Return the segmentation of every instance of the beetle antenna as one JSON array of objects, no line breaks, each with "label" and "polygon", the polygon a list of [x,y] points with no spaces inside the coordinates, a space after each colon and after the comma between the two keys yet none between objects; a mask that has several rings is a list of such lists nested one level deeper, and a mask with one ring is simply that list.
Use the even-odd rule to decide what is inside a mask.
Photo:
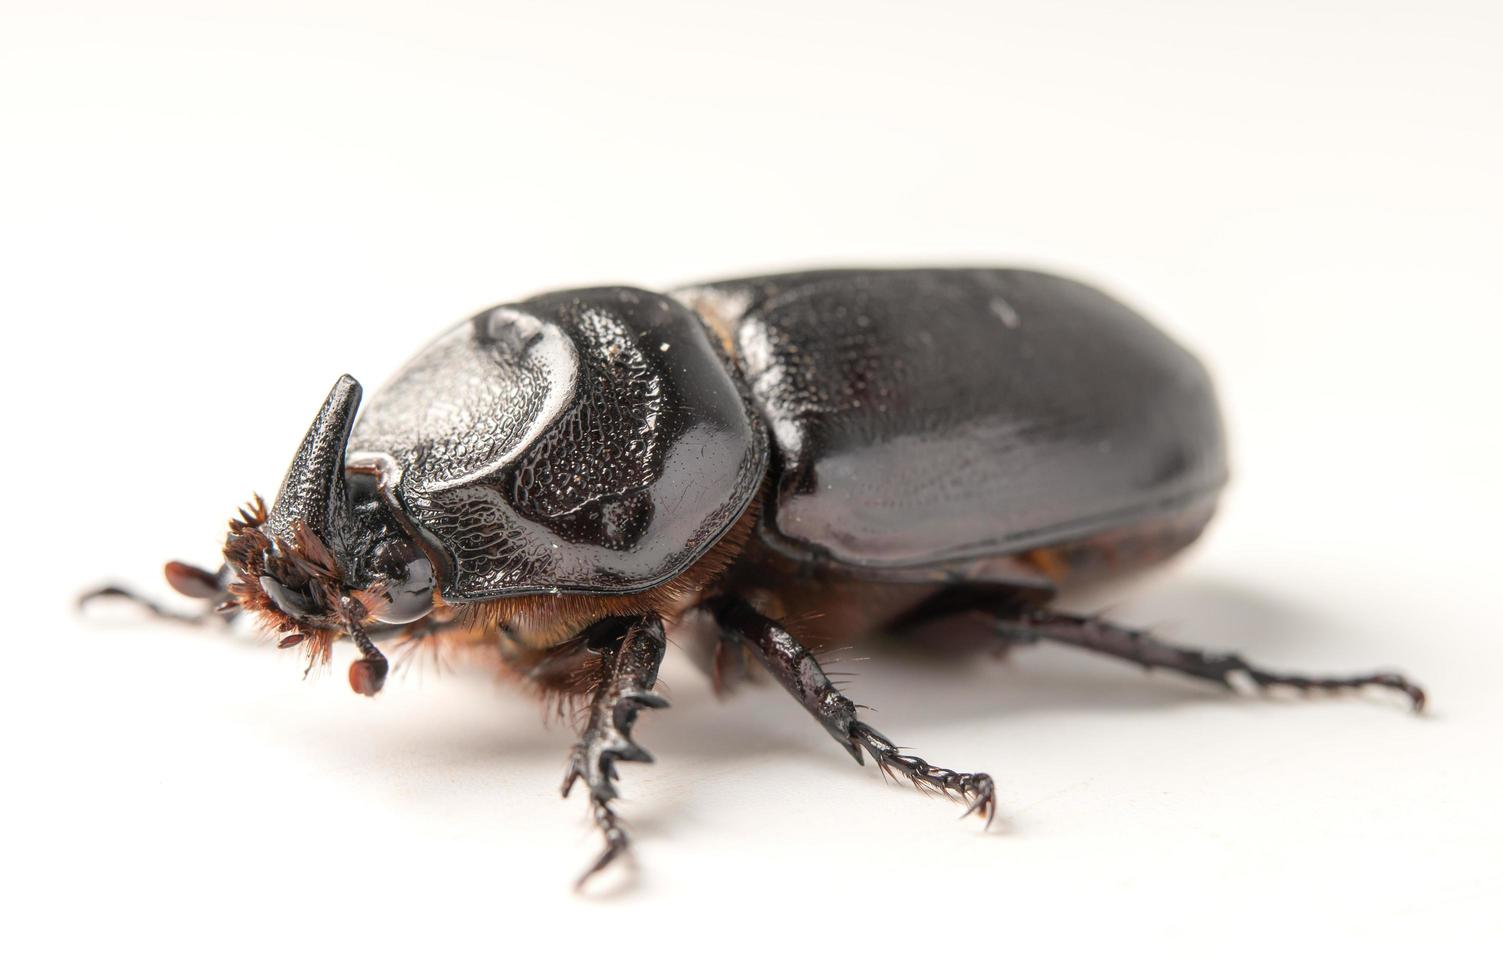
[{"label": "beetle antenna", "polygon": [[361,653],[361,658],[351,663],[348,676],[352,691],[367,696],[373,696],[381,690],[389,670],[389,662],[371,640],[361,624],[364,609],[359,602],[345,594],[340,600],[340,606],[345,625],[351,638]]}]

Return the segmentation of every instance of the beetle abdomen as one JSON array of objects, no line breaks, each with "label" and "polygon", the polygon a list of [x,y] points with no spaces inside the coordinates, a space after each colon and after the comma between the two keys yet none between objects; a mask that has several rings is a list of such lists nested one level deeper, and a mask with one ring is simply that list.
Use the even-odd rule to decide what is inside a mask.
[{"label": "beetle abdomen", "polygon": [[1206,506],[1226,480],[1224,438],[1209,377],[1196,359],[1132,310],[1089,286],[1047,274],[1010,270],[858,270],[798,273],[693,286],[678,292],[730,341],[774,438],[779,466],[765,529],[783,547],[844,565],[887,570],[949,564],[1050,545],[1164,513]]}]

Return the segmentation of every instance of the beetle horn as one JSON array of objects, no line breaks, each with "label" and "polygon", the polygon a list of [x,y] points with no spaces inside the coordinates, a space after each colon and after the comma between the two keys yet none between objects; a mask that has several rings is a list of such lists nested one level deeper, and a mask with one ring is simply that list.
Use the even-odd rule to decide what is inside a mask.
[{"label": "beetle horn", "polygon": [[347,504],[345,470],[345,450],[362,393],[361,385],[347,373],[335,383],[307,433],[285,477],[267,521],[272,537],[293,541],[295,526],[300,523],[329,546],[333,545],[331,536],[341,522]]}]

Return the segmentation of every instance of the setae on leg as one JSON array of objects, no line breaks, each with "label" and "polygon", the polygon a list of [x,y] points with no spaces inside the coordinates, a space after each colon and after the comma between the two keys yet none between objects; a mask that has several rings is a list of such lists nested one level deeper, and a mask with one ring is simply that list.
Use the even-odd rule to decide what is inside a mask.
[{"label": "setae on leg", "polygon": [[1014,642],[1049,640],[1118,658],[1151,669],[1165,669],[1212,682],[1232,691],[1286,687],[1304,692],[1321,691],[1335,692],[1377,687],[1399,691],[1409,698],[1414,711],[1421,711],[1427,699],[1423,690],[1397,673],[1380,672],[1344,677],[1317,677],[1273,672],[1257,667],[1236,654],[1211,654],[1192,648],[1167,644],[1147,632],[1128,628],[1093,617],[1057,612],[1046,608],[999,615],[998,626],[1004,638]]},{"label": "setae on leg", "polygon": [[920,789],[935,790],[969,803],[966,814],[979,813],[989,824],[995,813],[995,789],[991,777],[984,773],[963,773],[935,766],[918,757],[904,754],[889,739],[856,718],[856,706],[834,686],[816,659],[783,626],[764,616],[738,597],[721,597],[706,605],[723,629],[748,643],[759,661],[860,764],[864,764],[863,748],[885,773],[904,776]]}]

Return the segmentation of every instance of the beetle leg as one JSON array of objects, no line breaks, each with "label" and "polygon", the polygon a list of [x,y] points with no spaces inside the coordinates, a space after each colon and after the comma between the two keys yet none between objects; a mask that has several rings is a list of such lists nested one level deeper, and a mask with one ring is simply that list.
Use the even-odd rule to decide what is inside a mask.
[{"label": "beetle leg", "polygon": [[667,708],[667,700],[651,692],[667,647],[663,623],[655,613],[628,621],[624,631],[613,634],[615,642],[603,648],[590,644],[598,655],[597,676],[586,725],[570,758],[561,793],[567,797],[576,780],[583,779],[590,792],[591,815],[605,838],[605,849],[577,881],[577,888],[621,855],[628,847],[628,839],[610,802],[617,797],[615,764],[620,761],[652,762],[652,756],[632,739],[631,731],[641,708]]},{"label": "beetle leg", "polygon": [[1093,617],[1068,614],[1046,609],[1037,609],[1000,617],[997,622],[1004,636],[1016,642],[1050,640],[1122,659],[1150,669],[1162,668],[1216,683],[1229,690],[1240,691],[1287,687],[1305,692],[1358,690],[1376,686],[1401,692],[1409,698],[1414,711],[1422,711],[1427,698],[1423,690],[1397,673],[1380,672],[1346,677],[1317,677],[1273,672],[1257,667],[1236,654],[1212,654],[1193,648],[1168,644],[1146,632],[1121,626]]},{"label": "beetle leg", "polygon": [[995,790],[992,778],[984,773],[963,773],[935,766],[918,757],[904,754],[882,734],[856,718],[856,706],[835,687],[813,655],[780,624],[759,613],[742,599],[722,596],[707,605],[723,628],[748,642],[760,662],[860,764],[864,764],[862,749],[866,750],[884,773],[903,775],[918,788],[934,790],[970,803],[965,815],[978,812],[989,824],[995,813]]},{"label": "beetle leg", "polygon": [[75,602],[81,610],[99,599],[108,598],[124,599],[158,618],[193,624],[233,620],[239,611],[227,587],[233,577],[227,566],[223,566],[216,572],[173,560],[165,565],[164,574],[169,584],[180,594],[205,601],[203,607],[197,613],[181,613],[163,606],[136,590],[116,585],[107,585],[81,594]]},{"label": "beetle leg", "polygon": [[715,696],[721,699],[728,697],[745,681],[756,680],[749,672],[750,664],[743,639],[720,624],[710,612],[708,606],[701,605],[690,610],[676,624],[675,635],[679,645],[687,651],[690,660],[710,682]]}]

